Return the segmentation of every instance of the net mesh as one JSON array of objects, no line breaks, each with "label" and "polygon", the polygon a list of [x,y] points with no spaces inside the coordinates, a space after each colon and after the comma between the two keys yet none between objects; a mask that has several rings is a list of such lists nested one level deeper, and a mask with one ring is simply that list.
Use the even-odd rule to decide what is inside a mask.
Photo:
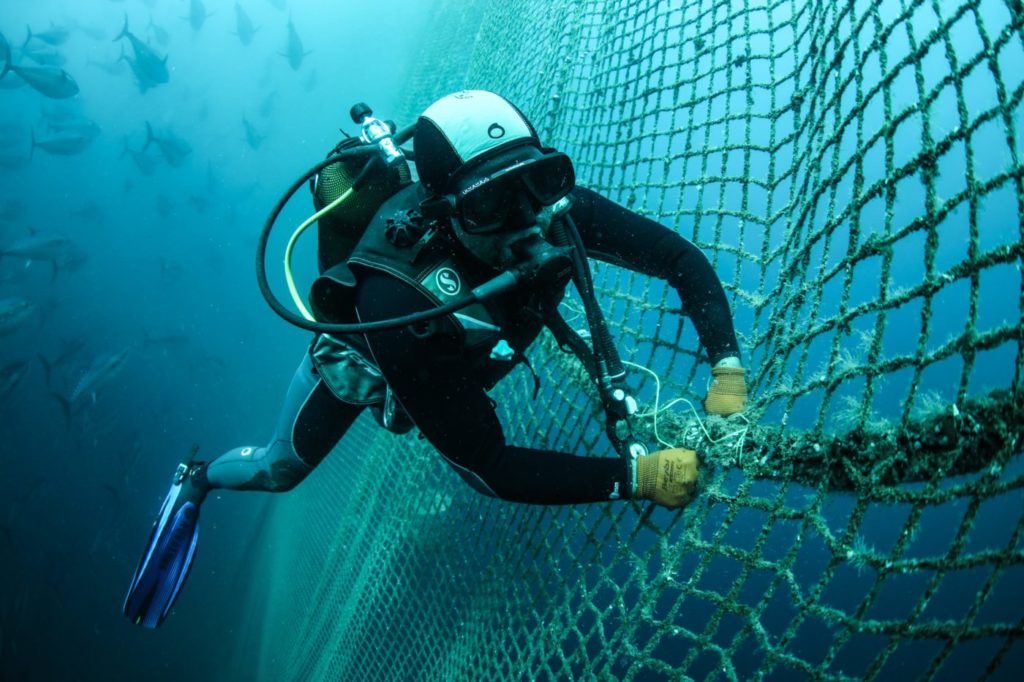
[{"label": "net mesh", "polygon": [[[641,426],[650,442],[696,447],[707,462],[698,499],[681,513],[635,502],[556,508],[506,504],[472,492],[422,440],[389,436],[362,419],[298,491],[276,500],[261,541],[238,668],[249,679],[777,679],[1012,678],[1024,660],[1024,465],[1020,459],[1024,208],[1024,10],[1019,0],[778,0],[463,2],[439,2],[407,80],[405,121],[441,95],[466,86],[499,91],[525,111],[547,143],[571,154],[581,183],[680,232],[703,249],[720,275],[733,306],[753,399],[746,419],[705,418],[699,407],[709,368],[675,296],[664,284],[612,266],[594,264],[595,285],[642,406]],[[534,402],[529,374],[514,373],[495,390],[509,442],[612,457],[585,372],[546,335],[529,353],[545,389]],[[579,306],[568,300],[564,314],[582,328]]]}]

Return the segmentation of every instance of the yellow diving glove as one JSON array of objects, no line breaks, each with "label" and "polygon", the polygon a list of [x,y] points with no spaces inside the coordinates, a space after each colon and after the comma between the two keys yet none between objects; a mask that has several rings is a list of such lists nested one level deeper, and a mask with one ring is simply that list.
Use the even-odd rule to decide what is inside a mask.
[{"label": "yellow diving glove", "polygon": [[712,369],[713,380],[708,391],[704,404],[707,413],[725,417],[741,412],[745,409],[747,400],[747,392],[745,378],[745,371],[741,366],[738,358],[730,357],[719,361]]},{"label": "yellow diving glove", "polygon": [[648,499],[669,508],[682,508],[692,500],[696,492],[699,464],[696,451],[680,448],[673,448],[638,457],[636,461],[636,488],[635,497],[639,499]]}]

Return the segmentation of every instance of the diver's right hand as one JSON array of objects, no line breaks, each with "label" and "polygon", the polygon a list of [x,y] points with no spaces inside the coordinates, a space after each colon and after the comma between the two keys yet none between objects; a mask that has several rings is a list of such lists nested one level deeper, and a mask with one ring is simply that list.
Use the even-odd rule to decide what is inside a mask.
[{"label": "diver's right hand", "polygon": [[682,508],[692,500],[696,493],[699,469],[699,463],[696,451],[682,448],[673,448],[638,457],[636,461],[636,473],[637,477],[636,498],[652,500],[658,504],[671,508]]},{"label": "diver's right hand", "polygon": [[745,370],[740,367],[724,367],[716,366],[712,371],[713,380],[709,388],[704,404],[707,413],[724,417],[744,411],[747,401],[747,391],[745,379]]}]

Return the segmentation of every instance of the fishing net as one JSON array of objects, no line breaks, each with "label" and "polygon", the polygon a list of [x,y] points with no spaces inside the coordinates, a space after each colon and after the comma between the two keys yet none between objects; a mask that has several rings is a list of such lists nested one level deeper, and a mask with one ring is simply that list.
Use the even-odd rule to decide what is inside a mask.
[{"label": "fishing net", "polygon": [[[705,460],[701,495],[683,512],[626,502],[559,508],[504,503],[473,493],[421,439],[390,436],[362,420],[301,488],[277,501],[263,534],[238,671],[258,679],[469,680],[528,679],[1008,679],[1024,664],[1024,466],[1022,462],[1022,238],[1024,234],[1024,10],[1019,0],[775,0],[439,2],[407,77],[405,122],[437,97],[467,86],[504,93],[533,119],[544,141],[572,155],[581,183],[687,236],[711,258],[733,306],[753,399],[745,418],[706,418],[700,406],[710,368],[675,294],[664,283],[595,262],[595,286],[640,400],[647,440],[697,448]],[[576,360],[544,335],[529,354],[545,388],[533,402],[530,376],[517,371],[495,390],[509,442],[611,457],[592,389]],[[563,312],[576,327],[585,326],[572,298]]]}]

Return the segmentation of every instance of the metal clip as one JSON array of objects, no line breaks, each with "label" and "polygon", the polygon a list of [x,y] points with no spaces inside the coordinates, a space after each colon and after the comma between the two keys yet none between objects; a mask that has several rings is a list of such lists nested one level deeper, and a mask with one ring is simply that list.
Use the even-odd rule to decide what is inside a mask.
[{"label": "metal clip", "polygon": [[515,355],[514,349],[503,339],[499,339],[490,352],[490,359],[502,361],[511,361]]}]

